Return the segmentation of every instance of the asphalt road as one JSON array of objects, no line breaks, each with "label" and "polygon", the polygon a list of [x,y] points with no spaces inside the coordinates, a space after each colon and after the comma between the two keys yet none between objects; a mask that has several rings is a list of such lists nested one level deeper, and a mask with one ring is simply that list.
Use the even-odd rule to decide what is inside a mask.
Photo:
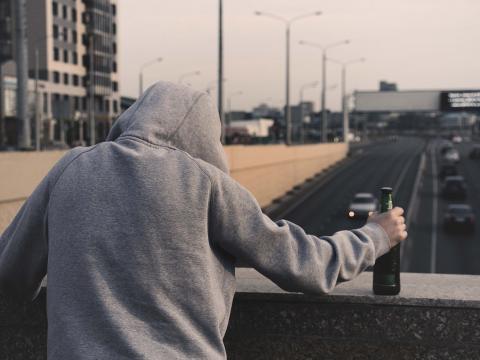
[{"label": "asphalt road", "polygon": [[[448,203],[439,196],[441,185],[438,178],[441,160],[438,147],[438,140],[427,141],[419,138],[401,138],[397,141],[373,144],[362,148],[363,152],[338,170],[336,176],[325,184],[300,205],[288,212],[285,218],[299,224],[309,233],[317,235],[329,235],[340,230],[361,227],[365,221],[347,219],[346,213],[348,205],[355,194],[359,192],[370,192],[378,196],[380,187],[391,186],[394,190],[394,204],[408,210],[418,172],[420,176],[418,191],[412,204],[410,217],[409,238],[403,249],[402,262],[402,271],[447,273],[454,274],[480,274],[480,196],[480,160],[469,160],[468,153],[474,144],[468,143],[457,145],[461,155],[459,171],[466,179],[468,194],[467,202],[477,211],[477,228],[475,233],[471,235],[445,233],[442,227],[444,212]],[[421,154],[425,153],[425,169],[419,173]]]}]

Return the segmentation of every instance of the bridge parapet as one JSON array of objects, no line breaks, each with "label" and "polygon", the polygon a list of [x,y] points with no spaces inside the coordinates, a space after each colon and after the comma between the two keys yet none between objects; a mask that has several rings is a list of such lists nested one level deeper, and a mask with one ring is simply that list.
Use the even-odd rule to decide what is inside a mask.
[{"label": "bridge parapet", "polygon": [[[371,291],[371,273],[365,273],[353,281],[339,285],[331,295],[315,296],[285,292],[252,269],[237,269],[238,288],[225,341],[228,355],[230,359],[406,359],[480,359],[480,282],[477,276],[419,274],[402,273],[402,293],[397,297],[374,296]],[[6,301],[0,297],[0,359],[46,359],[46,335],[45,290],[34,303],[28,306]]]}]

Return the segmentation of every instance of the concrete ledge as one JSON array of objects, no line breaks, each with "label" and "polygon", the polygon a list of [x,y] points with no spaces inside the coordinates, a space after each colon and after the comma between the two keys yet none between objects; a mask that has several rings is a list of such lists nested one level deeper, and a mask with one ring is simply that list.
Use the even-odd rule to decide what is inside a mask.
[{"label": "concrete ledge", "polygon": [[480,278],[473,276],[434,275],[424,274],[402,274],[403,289],[399,297],[382,297],[373,295],[371,291],[371,273],[365,273],[353,282],[342,284],[329,296],[316,296],[286,293],[251,269],[239,269],[238,274],[238,291],[233,307],[230,325],[224,341],[231,359],[407,359],[480,359]]},{"label": "concrete ledge", "polygon": [[[253,270],[249,269],[237,269],[238,289],[234,302],[229,326],[225,339],[229,359],[442,359],[480,359],[480,278],[475,276],[415,274],[402,273],[402,291],[400,296],[392,297],[375,296],[371,292],[371,273],[365,273],[352,282],[342,284],[330,295],[321,296],[287,293]],[[0,359],[46,359],[46,333],[45,294],[44,290],[34,304],[27,306],[0,298]]]}]

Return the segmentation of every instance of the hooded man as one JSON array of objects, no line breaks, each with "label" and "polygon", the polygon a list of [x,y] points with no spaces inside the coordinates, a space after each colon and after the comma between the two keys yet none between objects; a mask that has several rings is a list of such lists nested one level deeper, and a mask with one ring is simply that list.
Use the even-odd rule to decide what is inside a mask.
[{"label": "hooded man", "polygon": [[397,208],[386,214],[372,216],[365,227],[320,238],[307,234],[298,226],[287,221],[274,222],[264,215],[253,196],[228,175],[228,166],[220,140],[221,130],[218,113],[208,96],[185,87],[162,82],[153,86],[117,120],[105,142],[89,147],[79,147],[68,152],[53,168],[28,199],[0,239],[0,292],[30,300],[36,297],[43,278],[48,274],[47,299],[48,327],[48,359],[224,359],[226,354],[223,342],[235,289],[235,264],[238,259],[254,268],[288,291],[322,294],[331,291],[337,283],[353,279],[406,236],[402,210]]}]

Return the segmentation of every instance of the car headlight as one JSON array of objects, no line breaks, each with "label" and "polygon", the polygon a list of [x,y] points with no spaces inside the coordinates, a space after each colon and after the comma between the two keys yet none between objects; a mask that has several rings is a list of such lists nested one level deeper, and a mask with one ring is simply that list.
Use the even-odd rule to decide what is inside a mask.
[{"label": "car headlight", "polygon": [[355,214],[354,211],[349,211],[348,216],[352,218],[356,215]]},{"label": "car headlight", "polygon": [[369,211],[368,214],[369,218],[374,212],[373,211]]}]

